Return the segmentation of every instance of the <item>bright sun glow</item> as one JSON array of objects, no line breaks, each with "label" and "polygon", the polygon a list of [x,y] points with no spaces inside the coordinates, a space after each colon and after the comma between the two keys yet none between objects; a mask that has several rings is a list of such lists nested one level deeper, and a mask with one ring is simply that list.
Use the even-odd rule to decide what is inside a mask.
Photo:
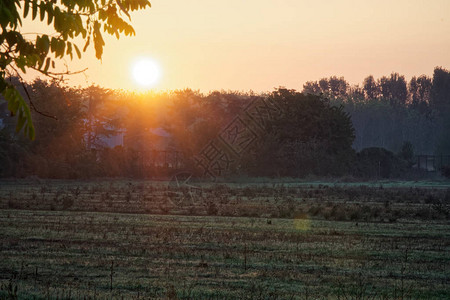
[{"label": "bright sun glow", "polygon": [[154,60],[147,58],[141,58],[134,63],[132,67],[132,75],[137,84],[143,87],[152,87],[158,82],[161,73],[158,64]]}]

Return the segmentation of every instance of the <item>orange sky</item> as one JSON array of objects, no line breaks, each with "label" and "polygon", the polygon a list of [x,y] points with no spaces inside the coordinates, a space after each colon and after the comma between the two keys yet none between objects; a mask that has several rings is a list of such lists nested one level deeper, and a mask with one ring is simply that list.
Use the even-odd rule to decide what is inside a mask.
[{"label": "orange sky", "polygon": [[[175,89],[190,88],[207,92],[211,90],[270,91],[275,87],[282,86],[301,90],[304,82],[334,75],[343,76],[352,84],[361,83],[368,74],[379,77],[395,71],[409,78],[414,75],[431,75],[435,66],[450,68],[450,0],[418,0],[336,1],[274,0],[239,0],[217,1],[195,0],[151,0],[152,8],[132,15],[132,22],[136,32],[135,37],[122,37],[118,40],[108,36],[102,61],[96,61],[92,49],[84,54],[84,58],[68,63],[72,70],[88,67],[86,74],[70,77],[70,85],[84,85],[94,83],[107,88],[134,89],[138,87],[130,74],[130,65],[137,56],[148,56],[153,58],[161,65],[162,77],[155,89]],[[24,31],[35,31],[40,29],[41,24],[26,22]]]}]

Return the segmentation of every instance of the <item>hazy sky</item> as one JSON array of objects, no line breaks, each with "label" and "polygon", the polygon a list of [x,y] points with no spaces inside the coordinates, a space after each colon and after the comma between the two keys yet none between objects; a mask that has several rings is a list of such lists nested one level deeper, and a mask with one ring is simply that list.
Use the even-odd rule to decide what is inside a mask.
[{"label": "hazy sky", "polygon": [[[137,57],[148,56],[157,61],[162,71],[162,77],[155,89],[171,89],[192,88],[207,92],[211,90],[270,91],[275,87],[282,86],[301,90],[304,82],[334,75],[343,76],[352,84],[361,83],[366,76],[372,74],[377,78],[395,71],[409,78],[414,75],[431,75],[435,66],[450,68],[450,0],[414,0],[366,1],[244,0],[213,1],[201,0],[151,0],[152,8],[132,15],[132,22],[136,32],[135,37],[122,37],[118,40],[108,36],[102,61],[96,61],[92,49],[83,58],[69,63],[71,69],[89,68],[85,75],[74,76],[69,82],[73,85],[94,83],[109,88],[133,89],[137,87],[130,74],[130,66]],[[38,28],[33,23],[33,32]]]}]

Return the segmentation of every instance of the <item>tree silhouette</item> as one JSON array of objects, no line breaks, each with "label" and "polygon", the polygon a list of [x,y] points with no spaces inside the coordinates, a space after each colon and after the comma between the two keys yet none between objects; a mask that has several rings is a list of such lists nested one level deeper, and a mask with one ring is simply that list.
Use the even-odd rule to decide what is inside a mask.
[{"label": "tree silhouette", "polygon": [[391,105],[396,106],[401,105],[405,105],[407,98],[408,93],[407,90],[407,86],[406,81],[404,76],[397,73],[392,73],[389,77],[383,76],[379,81],[380,92],[382,97],[390,101]]},{"label": "tree silhouette", "polygon": [[431,96],[432,104],[433,109],[436,109],[441,115],[445,115],[450,112],[450,71],[440,67],[436,67],[434,71],[432,82]]},{"label": "tree silhouette", "polygon": [[278,89],[268,97],[282,108],[282,116],[267,123],[267,134],[262,145],[255,150],[257,159],[253,162],[251,157],[246,157],[250,172],[259,175],[302,176],[307,174],[326,175],[337,175],[345,173],[348,169],[353,154],[352,145],[354,138],[354,130],[349,115],[343,111],[343,107],[332,106],[326,98],[316,95],[299,93],[294,90]]},{"label": "tree silhouette", "polygon": [[375,99],[378,97],[379,93],[379,88],[376,81],[372,75],[370,75],[364,79],[363,85],[363,89],[365,93],[366,99]]},{"label": "tree silhouette", "polygon": [[431,78],[430,78],[425,75],[420,75],[422,76],[416,77],[417,76],[412,77],[408,85],[409,92],[410,96],[410,104],[415,108],[423,104],[428,104],[430,101],[430,96],[432,84]]},{"label": "tree silhouette", "polygon": [[436,111],[439,116],[442,123],[442,131],[440,139],[436,151],[439,154],[446,153],[450,153],[450,71],[440,67],[436,67],[434,71],[432,83],[431,96],[431,103],[432,109]]}]

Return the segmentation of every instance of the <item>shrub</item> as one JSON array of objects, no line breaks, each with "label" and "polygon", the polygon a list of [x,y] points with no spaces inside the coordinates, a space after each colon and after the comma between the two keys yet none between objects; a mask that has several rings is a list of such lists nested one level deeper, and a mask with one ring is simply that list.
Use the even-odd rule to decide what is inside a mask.
[{"label": "shrub", "polygon": [[445,178],[450,178],[450,165],[448,166],[444,166],[441,168],[441,172],[442,176],[447,177]]},{"label": "shrub", "polygon": [[357,163],[354,172],[356,177],[373,178],[388,178],[399,177],[406,171],[407,167],[407,163],[403,160],[395,156],[392,152],[383,148],[373,147],[371,148],[366,148],[360,151],[357,155]]},{"label": "shrub", "polygon": [[412,163],[414,158],[414,148],[411,142],[408,141],[403,143],[401,150],[399,154],[400,158],[410,163]]}]

